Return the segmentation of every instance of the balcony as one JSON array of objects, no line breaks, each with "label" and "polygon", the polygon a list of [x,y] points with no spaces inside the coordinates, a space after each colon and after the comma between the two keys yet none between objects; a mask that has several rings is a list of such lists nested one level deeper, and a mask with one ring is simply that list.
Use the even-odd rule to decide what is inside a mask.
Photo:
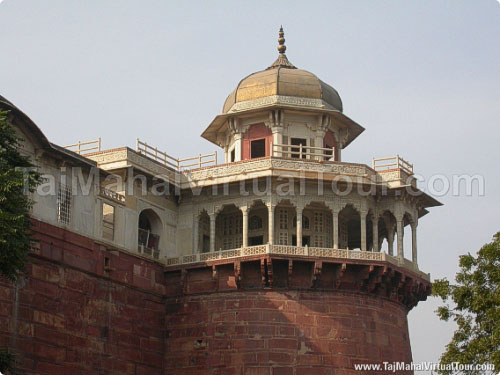
[{"label": "balcony", "polygon": [[159,259],[159,247],[158,249],[159,244],[160,236],[152,233],[150,231],[139,228],[138,237],[138,249],[139,253],[147,256],[152,257],[155,259]]},{"label": "balcony", "polygon": [[375,262],[385,262],[405,269],[416,274],[425,280],[430,282],[430,275],[422,272],[408,259],[399,259],[384,252],[377,252],[327,248],[287,246],[288,245],[275,245],[265,244],[261,245],[206,253],[200,253],[171,258],[167,258],[166,263],[167,266],[176,266],[225,260],[232,260],[240,258],[267,255],[278,256],[295,257],[303,259],[316,260],[336,260],[340,262],[347,260]]}]

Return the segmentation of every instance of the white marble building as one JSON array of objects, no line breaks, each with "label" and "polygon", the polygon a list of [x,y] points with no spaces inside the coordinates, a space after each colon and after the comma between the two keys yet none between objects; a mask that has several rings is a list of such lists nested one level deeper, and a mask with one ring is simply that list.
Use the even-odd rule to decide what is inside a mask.
[{"label": "white marble building", "polygon": [[[345,115],[338,92],[311,73],[294,67],[285,56],[284,34],[280,31],[278,59],[269,68],[243,78],[225,101],[222,114],[216,116],[202,134],[204,138],[220,147],[223,152],[224,163],[220,164],[215,153],[181,160],[137,139],[136,148],[101,149],[100,140],[63,147],[50,143],[34,123],[10,102],[0,97],[0,106],[11,111],[11,121],[25,141],[22,152],[30,155],[47,179],[35,195],[34,218],[80,233],[108,245],[171,265],[269,252],[316,257],[349,257],[387,261],[418,272],[417,245],[418,220],[427,213],[427,208],[441,204],[417,188],[412,165],[398,156],[373,160],[370,166],[342,161],[342,151],[362,133],[364,128]],[[404,249],[404,233],[411,237],[410,248]]]}]

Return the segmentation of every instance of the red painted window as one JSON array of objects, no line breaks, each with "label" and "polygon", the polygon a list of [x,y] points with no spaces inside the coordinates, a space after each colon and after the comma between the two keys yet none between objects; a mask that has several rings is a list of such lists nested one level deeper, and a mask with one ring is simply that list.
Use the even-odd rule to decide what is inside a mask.
[{"label": "red painted window", "polygon": [[270,156],[270,152],[272,140],[272,131],[263,124],[255,124],[250,127],[247,132],[243,135],[242,146],[242,160],[246,160],[261,157]]}]

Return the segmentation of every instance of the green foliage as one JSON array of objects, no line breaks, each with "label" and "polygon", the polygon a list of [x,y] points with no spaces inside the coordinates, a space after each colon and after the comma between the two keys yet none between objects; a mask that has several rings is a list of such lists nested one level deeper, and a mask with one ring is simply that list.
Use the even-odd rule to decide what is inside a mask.
[{"label": "green foliage", "polygon": [[9,352],[6,348],[6,350],[1,350],[0,353],[0,372],[6,375],[15,375],[19,373],[16,369],[16,357],[13,353]]},{"label": "green foliage", "polygon": [[[459,264],[460,269],[455,278],[456,285],[451,284],[447,279],[436,280],[432,286],[432,294],[441,298],[447,304],[438,308],[437,313],[440,319],[446,321],[453,319],[458,327],[441,358],[441,364],[446,365],[455,362],[462,364],[494,364],[496,373],[500,372],[500,232],[493,237],[493,242],[484,245],[478,252],[476,258],[470,254],[460,256]],[[483,374],[485,371],[464,371],[468,374]],[[451,299],[453,306],[448,303]],[[441,373],[451,373],[445,371]]]},{"label": "green foliage", "polygon": [[28,196],[27,192],[33,192],[40,181],[40,177],[38,173],[32,171],[28,173],[26,168],[33,168],[29,158],[20,154],[18,150],[22,141],[7,121],[7,112],[0,110],[0,274],[12,281],[16,280],[23,270],[30,244],[32,240],[29,231],[31,224],[28,214],[33,202]]},{"label": "green foliage", "polygon": [[[0,276],[12,281],[16,280],[23,271],[30,245],[31,239],[30,232],[31,222],[28,215],[33,202],[28,196],[28,192],[33,192],[41,179],[39,174],[28,170],[33,167],[28,157],[21,155],[18,150],[22,141],[17,135],[15,131],[9,124],[7,118],[8,112],[0,110]],[[0,350],[0,372],[12,375],[17,374],[15,355],[8,350]]]}]

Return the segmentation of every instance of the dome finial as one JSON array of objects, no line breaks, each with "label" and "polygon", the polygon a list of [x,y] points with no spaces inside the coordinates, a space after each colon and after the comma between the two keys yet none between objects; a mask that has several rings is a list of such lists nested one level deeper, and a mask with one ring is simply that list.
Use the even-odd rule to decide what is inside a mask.
[{"label": "dome finial", "polygon": [[288,60],[286,54],[285,55],[286,49],[285,42],[284,33],[282,25],[280,26],[278,42],[279,43],[278,48],[279,53],[278,57],[274,63],[269,67],[267,69],[281,68],[296,69],[296,67],[289,61]]},{"label": "dome finial", "polygon": [[285,42],[284,33],[282,25],[280,26],[278,42],[279,43],[278,50],[280,54],[284,54],[286,50]]}]

